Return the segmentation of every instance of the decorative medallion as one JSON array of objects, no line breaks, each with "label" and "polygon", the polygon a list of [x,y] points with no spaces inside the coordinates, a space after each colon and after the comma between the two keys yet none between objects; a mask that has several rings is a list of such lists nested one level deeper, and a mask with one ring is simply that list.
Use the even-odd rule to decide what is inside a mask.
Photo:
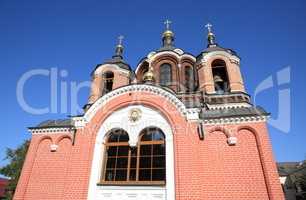
[{"label": "decorative medallion", "polygon": [[129,121],[134,122],[138,121],[141,117],[141,116],[142,113],[140,109],[136,108],[132,109],[129,111]]}]

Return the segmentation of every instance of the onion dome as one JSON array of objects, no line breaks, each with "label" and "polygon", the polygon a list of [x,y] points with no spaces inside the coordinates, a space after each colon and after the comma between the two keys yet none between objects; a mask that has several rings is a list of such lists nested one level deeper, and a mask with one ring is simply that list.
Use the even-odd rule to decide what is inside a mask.
[{"label": "onion dome", "polygon": [[174,45],[174,34],[170,29],[170,25],[172,22],[168,20],[167,20],[163,23],[166,25],[166,29],[162,35],[163,48],[164,47],[173,47]]},{"label": "onion dome", "polygon": [[152,66],[151,65],[146,73],[144,73],[143,80],[144,82],[149,83],[153,83],[155,79],[154,76],[154,74]]}]

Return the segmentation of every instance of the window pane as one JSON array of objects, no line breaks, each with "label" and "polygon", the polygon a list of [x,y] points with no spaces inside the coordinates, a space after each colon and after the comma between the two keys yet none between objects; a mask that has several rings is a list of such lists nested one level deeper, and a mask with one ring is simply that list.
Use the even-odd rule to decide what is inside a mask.
[{"label": "window pane", "polygon": [[152,181],[161,181],[165,180],[165,169],[153,169],[152,172]]},{"label": "window pane", "polygon": [[126,181],[127,179],[127,170],[116,170],[116,176],[115,181]]},{"label": "window pane", "polygon": [[152,153],[152,145],[141,145],[140,148],[140,155],[142,156],[147,155],[151,155]]},{"label": "window pane", "polygon": [[137,148],[131,148],[131,156],[137,156]]},{"label": "window pane", "polygon": [[166,63],[164,65],[163,63],[160,67],[160,84],[162,85],[166,85],[170,84],[171,80],[171,65]]},{"label": "window pane", "polygon": [[130,168],[136,168],[137,160],[137,158],[136,157],[132,157],[130,163]]},{"label": "window pane", "polygon": [[136,170],[130,170],[130,178],[129,176],[130,181],[135,181],[136,179]]},{"label": "window pane", "polygon": [[119,142],[128,142],[129,140],[128,134],[124,133],[121,133],[119,137]]},{"label": "window pane", "polygon": [[[152,141],[152,134],[150,133],[145,133],[142,137],[141,141]],[[146,129],[146,131],[147,131],[147,130]]]},{"label": "window pane", "polygon": [[145,170],[141,169],[143,170],[139,170],[139,181],[150,181],[151,179],[151,170],[149,169],[143,169]]},{"label": "window pane", "polygon": [[116,168],[127,168],[128,162],[128,158],[117,158],[117,163]]},{"label": "window pane", "polygon": [[116,156],[117,152],[117,147],[115,146],[110,146],[112,147],[108,147],[107,153],[108,151],[108,156]]},{"label": "window pane", "polygon": [[155,144],[157,145],[153,145],[153,155],[165,155],[165,145],[163,144]]},{"label": "window pane", "polygon": [[106,170],[105,177],[105,181],[113,181],[114,179],[114,170]]},{"label": "window pane", "polygon": [[119,129],[120,130],[116,130],[111,133],[108,139],[108,142],[128,142],[129,138],[127,133],[123,130]]},{"label": "window pane", "polygon": [[118,149],[118,156],[128,156],[129,148],[129,146],[119,146]]},{"label": "window pane", "polygon": [[165,156],[155,156],[157,157],[153,157],[153,168],[165,168]]},{"label": "window pane", "polygon": [[107,162],[106,168],[115,168],[116,158],[109,158],[108,157]]},{"label": "window pane", "polygon": [[156,140],[154,141],[159,140],[164,140],[164,136],[161,132],[160,133],[157,129],[155,133],[153,133],[153,140]]},{"label": "window pane", "polygon": [[140,162],[139,167],[142,168],[151,168],[151,157],[140,157]]},{"label": "window pane", "polygon": [[113,133],[109,136],[108,141],[109,142],[117,142],[118,140],[119,135],[114,133]]}]

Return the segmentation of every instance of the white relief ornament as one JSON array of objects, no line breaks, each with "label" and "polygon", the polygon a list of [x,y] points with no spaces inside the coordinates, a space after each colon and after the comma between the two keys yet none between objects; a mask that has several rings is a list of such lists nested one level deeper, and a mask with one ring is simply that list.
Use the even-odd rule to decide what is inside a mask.
[{"label": "white relief ornament", "polygon": [[141,117],[142,113],[140,109],[136,108],[132,109],[129,111],[129,121],[134,123],[138,121]]}]

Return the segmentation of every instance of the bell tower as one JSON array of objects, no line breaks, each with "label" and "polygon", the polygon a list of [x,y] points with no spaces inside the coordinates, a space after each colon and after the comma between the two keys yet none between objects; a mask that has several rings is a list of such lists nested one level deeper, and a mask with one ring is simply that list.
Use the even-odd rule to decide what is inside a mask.
[{"label": "bell tower", "polygon": [[116,45],[115,52],[111,59],[107,60],[103,63],[98,65],[91,74],[92,78],[92,82],[90,94],[88,101],[88,105],[87,103],[84,107],[85,111],[98,99],[102,96],[117,88],[130,84],[134,74],[130,66],[124,61],[123,56],[123,49],[124,51],[123,41],[124,37],[119,35],[118,40],[118,44]]},{"label": "bell tower", "polygon": [[204,93],[206,97],[210,100],[221,103],[236,103],[245,102],[249,103],[249,97],[246,93],[240,69],[240,59],[235,51],[219,46],[216,40],[215,34],[213,33],[211,24],[207,24],[206,27],[208,31],[207,38],[207,48],[203,51],[197,57],[196,65],[198,73],[199,79],[199,90]]}]

